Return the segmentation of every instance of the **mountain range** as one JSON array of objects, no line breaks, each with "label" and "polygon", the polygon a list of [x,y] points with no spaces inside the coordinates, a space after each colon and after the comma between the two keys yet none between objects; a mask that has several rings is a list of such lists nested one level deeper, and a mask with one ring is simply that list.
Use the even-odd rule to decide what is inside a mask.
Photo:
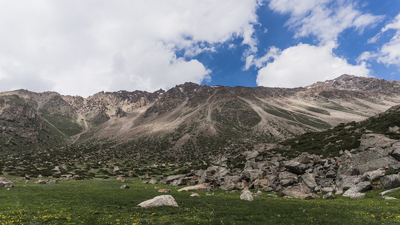
[{"label": "mountain range", "polygon": [[248,150],[261,143],[277,143],[309,132],[322,131],[346,122],[361,121],[378,114],[400,103],[400,82],[347,75],[343,75],[335,79],[317,83],[304,87],[292,88],[244,87],[207,86],[190,83],[178,85],[166,91],[161,89],[152,93],[144,91],[136,91],[100,92],[86,98],[78,96],[67,96],[54,92],[37,93],[24,90],[19,90],[0,93],[0,151],[5,152],[59,147],[68,148],[75,146],[96,146],[100,149],[107,148],[127,149],[132,152],[158,154],[174,158],[200,158],[210,153],[235,153]]}]

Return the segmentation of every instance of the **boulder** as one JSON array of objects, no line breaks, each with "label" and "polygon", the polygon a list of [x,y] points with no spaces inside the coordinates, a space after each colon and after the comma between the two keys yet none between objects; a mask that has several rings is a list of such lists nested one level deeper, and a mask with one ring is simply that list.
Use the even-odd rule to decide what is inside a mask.
[{"label": "boulder", "polygon": [[308,168],[308,165],[306,164],[304,164],[294,160],[290,160],[290,161],[283,162],[284,167],[289,171],[296,174],[300,175],[304,173]]},{"label": "boulder", "polygon": [[6,178],[0,177],[0,187],[5,187],[9,188],[14,187],[14,183],[5,179]]},{"label": "boulder", "polygon": [[42,180],[40,179],[34,183],[39,184],[47,184],[47,181],[46,180]]},{"label": "boulder", "polygon": [[80,176],[76,174],[77,175],[75,175],[71,178],[75,180],[80,180]]},{"label": "boulder", "polygon": [[284,189],[281,193],[282,196],[288,196],[298,198],[302,197],[300,196],[302,195],[311,193],[309,189],[305,189],[306,185],[298,185],[294,186],[291,186]]},{"label": "boulder", "polygon": [[143,202],[138,205],[139,206],[145,208],[163,206],[169,206],[178,207],[178,205],[175,200],[171,195],[161,195],[149,200]]},{"label": "boulder", "polygon": [[263,171],[259,169],[247,169],[249,170],[244,170],[242,175],[242,179],[253,181],[256,179],[261,179],[263,176]]},{"label": "boulder", "polygon": [[165,184],[169,184],[174,181],[185,177],[185,175],[170,175],[172,176],[168,176],[165,180]]},{"label": "boulder", "polygon": [[286,171],[284,172],[279,173],[279,179],[281,184],[285,187],[298,182],[298,178],[297,175]]},{"label": "boulder", "polygon": [[388,175],[380,178],[380,180],[384,188],[388,189],[391,188],[395,188],[400,187],[400,175],[398,174],[391,174],[393,175]]},{"label": "boulder", "polygon": [[332,178],[321,178],[317,183],[322,187],[328,187],[332,186],[334,179]]},{"label": "boulder", "polygon": [[253,197],[251,192],[249,190],[245,190],[240,196],[241,201],[242,200],[253,201]]},{"label": "boulder", "polygon": [[361,182],[361,176],[352,176],[340,175],[336,180],[336,185],[337,185],[339,190],[344,191],[342,190],[347,190],[355,186],[359,183]]},{"label": "boulder", "polygon": [[124,177],[118,177],[116,180],[124,182],[126,180],[122,178]]},{"label": "boulder", "polygon": [[258,179],[254,181],[253,184],[255,189],[265,189],[269,187],[270,183],[268,179]]},{"label": "boulder", "polygon": [[378,194],[383,195],[394,192],[400,189],[400,187],[396,188],[384,191]]},{"label": "boulder", "polygon": [[313,190],[317,187],[317,183],[316,182],[313,174],[310,173],[306,173],[301,176],[301,177],[303,181],[303,183],[305,183],[309,188]]},{"label": "boulder", "polygon": [[239,176],[225,176],[223,184],[222,182],[220,188],[224,190],[233,190],[237,184],[241,181],[241,177]]},{"label": "boulder", "polygon": [[259,152],[257,151],[251,151],[246,157],[246,161],[248,161],[256,158],[259,154]]},{"label": "boulder", "polygon": [[376,170],[367,172],[362,175],[362,179],[365,181],[372,181],[378,178],[385,176],[385,170],[383,169],[380,169]]},{"label": "boulder", "polygon": [[368,190],[372,189],[371,182],[369,181],[364,181],[366,182],[362,182],[344,192],[343,196],[348,197],[355,196],[354,193],[359,193],[364,192]]},{"label": "boulder", "polygon": [[398,161],[391,156],[386,154],[378,149],[372,149],[356,154],[349,154],[351,155],[346,154],[340,157],[339,160],[341,165],[339,166],[338,173],[340,175],[360,175],[366,172],[376,170],[380,168],[383,168],[388,165],[398,163]]},{"label": "boulder", "polygon": [[175,180],[169,185],[173,186],[177,186],[186,185],[186,183],[187,183],[185,178],[181,178],[176,180]]},{"label": "boulder", "polygon": [[123,185],[119,188],[122,189],[129,189],[131,187],[127,185]]},{"label": "boulder", "polygon": [[332,192],[330,192],[326,194],[323,196],[323,199],[335,199],[334,194],[333,196]]},{"label": "boulder", "polygon": [[193,193],[189,196],[192,197],[199,197],[201,196],[197,193]]},{"label": "boulder", "polygon": [[119,168],[118,166],[115,166],[113,170],[113,173],[115,173],[121,170]]},{"label": "boulder", "polygon": [[366,194],[364,193],[360,193],[356,192],[358,193],[350,193],[348,197],[350,197],[352,199],[359,199],[364,198]]},{"label": "boulder", "polygon": [[391,139],[382,134],[363,134],[361,137],[360,141],[360,146],[359,148],[363,150],[370,148],[377,148],[384,149],[389,148],[397,141],[393,139]]},{"label": "boulder", "polygon": [[46,183],[51,184],[58,184],[59,180],[57,179],[53,180],[50,180]]},{"label": "boulder", "polygon": [[157,182],[158,181],[154,178],[150,178],[152,179],[149,181],[149,184],[156,184]]},{"label": "boulder", "polygon": [[308,200],[317,199],[321,197],[313,193],[308,193],[310,194],[305,194],[300,196],[300,199],[304,200]]},{"label": "boulder", "polygon": [[192,191],[194,190],[197,191],[212,191],[212,189],[211,184],[207,183],[202,183],[204,184],[193,185],[195,186],[189,186],[178,190],[178,192],[183,191],[190,191],[188,190]]},{"label": "boulder", "polygon": [[394,150],[392,151],[391,156],[400,161],[400,142],[398,142],[394,144],[393,145]]},{"label": "boulder", "polygon": [[382,199],[389,200],[396,200],[397,198],[386,196],[382,196]]},{"label": "boulder", "polygon": [[324,187],[326,188],[321,188],[320,190],[321,194],[325,194],[334,192],[334,188],[332,187]]}]

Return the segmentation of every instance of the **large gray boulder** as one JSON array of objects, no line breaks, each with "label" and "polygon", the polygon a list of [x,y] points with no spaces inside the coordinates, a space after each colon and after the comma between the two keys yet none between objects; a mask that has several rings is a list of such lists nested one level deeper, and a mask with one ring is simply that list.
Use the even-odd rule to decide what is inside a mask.
[{"label": "large gray boulder", "polygon": [[145,208],[163,206],[169,206],[178,207],[178,205],[175,200],[171,195],[162,195],[154,198],[141,203],[138,206]]},{"label": "large gray boulder", "polygon": [[347,190],[355,186],[359,183],[361,182],[361,176],[352,176],[340,175],[336,180],[336,185],[337,185],[339,190]]},{"label": "large gray boulder", "polygon": [[338,161],[340,165],[338,171],[338,175],[361,175],[366,172],[376,170],[380,168],[383,168],[393,163],[397,163],[397,160],[391,156],[384,154],[381,150],[377,149],[372,149],[356,154],[346,154],[340,157]]},{"label": "large gray boulder", "polygon": [[279,173],[279,178],[281,185],[285,187],[293,184],[298,182],[298,178],[297,175],[286,171]]},{"label": "large gray boulder", "polygon": [[388,189],[391,188],[395,188],[400,187],[400,175],[398,174],[394,174],[392,175],[388,175],[380,178],[380,180],[384,188]]},{"label": "large gray boulder", "polygon": [[304,164],[299,162],[295,160],[289,160],[291,161],[287,161],[283,162],[283,166],[289,171],[296,174],[300,175],[304,173],[309,167],[307,164]]},{"label": "large gray boulder", "polygon": [[354,193],[359,193],[367,191],[372,189],[371,182],[369,181],[364,181],[349,189],[343,194],[344,197],[348,197],[355,196]]},{"label": "large gray boulder", "polygon": [[370,171],[363,174],[362,179],[366,181],[372,181],[378,178],[385,176],[385,170],[383,169],[377,169],[379,170]]},{"label": "large gray boulder", "polygon": [[[374,148],[385,149],[390,148],[393,144],[397,142],[397,140],[391,139],[382,134],[363,134],[360,140],[360,149],[364,150],[370,148]],[[387,152],[388,154],[390,153],[388,152]]]},{"label": "large gray boulder", "polygon": [[249,170],[244,170],[242,175],[242,179],[253,181],[257,179],[263,178],[263,171],[258,169],[247,169]]},{"label": "large gray boulder", "polygon": [[313,174],[309,173],[306,173],[301,176],[301,177],[303,181],[309,188],[313,190],[317,187],[317,183],[316,182]]},{"label": "large gray boulder", "polygon": [[224,190],[233,190],[237,184],[241,181],[241,177],[239,176],[225,176],[224,181],[223,183],[222,181],[220,188]]}]

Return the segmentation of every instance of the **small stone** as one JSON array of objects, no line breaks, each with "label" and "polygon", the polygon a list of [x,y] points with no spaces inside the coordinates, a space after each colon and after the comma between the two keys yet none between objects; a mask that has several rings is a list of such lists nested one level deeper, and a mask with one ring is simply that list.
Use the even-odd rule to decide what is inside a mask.
[{"label": "small stone", "polygon": [[197,193],[193,193],[189,196],[192,197],[199,197],[201,196]]},{"label": "small stone", "polygon": [[323,199],[335,199],[334,194],[333,196],[332,192],[331,192],[327,193],[327,194],[323,196]]},{"label": "small stone", "polygon": [[161,189],[159,190],[158,191],[158,192],[165,193],[169,193],[172,191],[169,189]]},{"label": "small stone", "polygon": [[383,199],[388,200],[396,200],[397,198],[386,196],[382,196]]},{"label": "small stone", "polygon": [[131,187],[127,185],[123,185],[119,188],[122,189],[129,189]]}]

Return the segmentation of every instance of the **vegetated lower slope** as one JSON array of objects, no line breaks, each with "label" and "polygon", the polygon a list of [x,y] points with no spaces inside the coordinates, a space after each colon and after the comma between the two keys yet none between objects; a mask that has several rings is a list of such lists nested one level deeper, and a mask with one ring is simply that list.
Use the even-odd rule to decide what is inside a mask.
[{"label": "vegetated lower slope", "polygon": [[397,105],[378,115],[359,122],[342,123],[335,127],[321,132],[310,132],[291,139],[279,143],[287,148],[275,149],[277,151],[283,153],[283,155],[292,156],[297,156],[303,152],[307,152],[311,154],[323,155],[324,157],[331,156],[340,156],[340,151],[356,149],[360,144],[360,139],[363,134],[371,133],[375,133],[387,135],[390,139],[400,139],[400,134],[399,130],[400,126],[400,105]]}]

